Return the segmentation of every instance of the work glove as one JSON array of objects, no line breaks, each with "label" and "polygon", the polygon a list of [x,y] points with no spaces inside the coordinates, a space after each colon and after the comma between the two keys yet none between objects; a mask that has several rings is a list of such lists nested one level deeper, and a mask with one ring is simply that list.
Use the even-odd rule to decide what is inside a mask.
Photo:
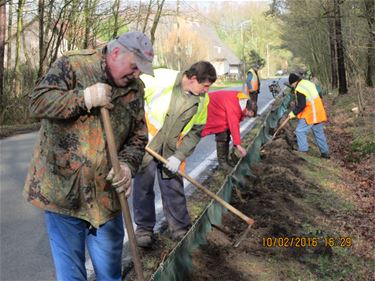
[{"label": "work glove", "polygon": [[294,111],[291,111],[288,116],[290,120],[291,119],[296,118],[296,115],[292,112]]},{"label": "work glove", "polygon": [[178,170],[181,163],[181,160],[180,160],[174,156],[170,156],[167,160],[168,161],[165,166],[166,166],[167,169],[173,173],[176,173]]},{"label": "work glove", "polygon": [[125,192],[125,196],[127,199],[130,195],[131,191],[131,183],[132,177],[131,172],[127,164],[123,163],[120,163],[120,170],[118,175],[115,175],[114,169],[112,168],[109,173],[106,179],[106,180],[111,181],[112,185],[115,189],[117,193]]},{"label": "work glove", "polygon": [[112,89],[110,85],[102,83],[97,83],[93,85],[84,89],[84,101],[86,106],[88,110],[88,113],[94,107],[100,107],[104,106],[108,109],[110,109],[114,106],[110,103],[111,101],[111,94],[112,96],[111,89]]}]

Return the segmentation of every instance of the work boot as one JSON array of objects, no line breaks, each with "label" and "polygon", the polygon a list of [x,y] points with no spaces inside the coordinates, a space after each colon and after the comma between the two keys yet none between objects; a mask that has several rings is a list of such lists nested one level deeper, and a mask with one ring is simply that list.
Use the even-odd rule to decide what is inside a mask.
[{"label": "work boot", "polygon": [[221,142],[217,141],[216,143],[217,147],[217,157],[219,165],[219,168],[226,171],[231,171],[233,168],[234,167],[230,165],[228,161],[229,147],[229,141],[227,142],[228,141]]},{"label": "work boot", "polygon": [[153,233],[151,231],[141,230],[136,230],[135,235],[136,241],[138,246],[144,248],[151,248],[152,245],[154,241],[153,237]]},{"label": "work boot", "polygon": [[327,153],[321,153],[321,157],[320,155],[321,158],[330,159],[330,155]]},{"label": "work boot", "polygon": [[186,234],[188,230],[184,229],[183,229],[176,231],[172,232],[172,234],[171,235],[173,240],[176,241],[180,241]]}]

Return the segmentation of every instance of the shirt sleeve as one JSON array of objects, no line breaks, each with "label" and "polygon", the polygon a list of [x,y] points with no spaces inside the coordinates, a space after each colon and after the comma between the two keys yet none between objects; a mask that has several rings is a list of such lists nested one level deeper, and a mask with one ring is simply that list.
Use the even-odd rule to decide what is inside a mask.
[{"label": "shirt sleeve", "polygon": [[246,83],[247,85],[248,90],[251,90],[252,88],[251,84],[252,76],[253,76],[251,72],[248,72],[247,77]]},{"label": "shirt sleeve", "polygon": [[37,84],[30,97],[30,110],[33,117],[51,119],[68,119],[82,114],[87,111],[84,101],[84,95],[83,90],[78,90],[76,87],[76,83],[75,74],[72,69],[67,57],[61,57],[52,65],[47,74],[40,79]]},{"label": "shirt sleeve", "polygon": [[305,95],[301,94],[302,93],[297,92],[297,104],[293,110],[293,113],[296,115],[303,111],[306,106],[306,99]]},{"label": "shirt sleeve", "polygon": [[230,100],[225,104],[226,116],[227,121],[229,128],[233,141],[233,145],[240,145],[241,143],[240,130],[241,108],[240,110],[238,99],[235,97],[234,99]]}]

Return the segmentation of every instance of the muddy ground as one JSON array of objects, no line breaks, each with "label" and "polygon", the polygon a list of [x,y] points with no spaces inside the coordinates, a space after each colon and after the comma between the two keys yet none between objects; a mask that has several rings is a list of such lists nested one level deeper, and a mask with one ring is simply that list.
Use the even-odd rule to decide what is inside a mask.
[{"label": "muddy ground", "polygon": [[[237,248],[233,246],[247,226],[242,220],[230,213],[224,214],[221,229],[215,228],[208,234],[207,243],[192,253],[193,266],[191,273],[185,280],[199,281],[218,280],[222,281],[283,280],[375,280],[375,140],[375,100],[369,91],[367,98],[368,102],[367,111],[361,116],[356,116],[350,110],[355,104],[355,97],[351,96],[338,100],[334,97],[327,97],[325,102],[331,117],[325,128],[331,151],[331,159],[322,159],[312,139],[308,140],[311,146],[308,154],[296,152],[296,142],[293,131],[296,125],[295,121],[290,122],[274,141],[263,149],[260,162],[251,167],[255,178],[247,178],[246,188],[234,190],[231,204],[254,219],[255,223],[248,235]],[[166,259],[171,249],[176,246],[176,242],[170,239],[167,232],[158,235],[154,248],[140,251],[147,280],[162,261]],[[197,190],[188,200],[188,208],[194,222],[211,199]],[[221,171],[215,171],[203,184],[212,191],[217,191],[224,181],[226,175]],[[125,280],[134,280],[134,272],[125,272]],[[243,140],[249,144],[254,136],[250,134]]]},{"label": "muddy ground", "polygon": [[[332,106],[327,105],[334,113],[326,127],[332,154],[329,160],[320,158],[316,147],[312,147],[308,154],[295,151],[295,141],[293,131],[296,122],[291,122],[273,143],[264,149],[261,162],[251,167],[257,179],[248,179],[247,188],[238,193],[234,192],[233,205],[244,213],[252,216],[256,222],[246,239],[236,249],[233,244],[247,225],[231,214],[224,215],[223,226],[225,232],[215,229],[208,235],[208,243],[193,253],[194,268],[190,279],[195,281],[216,280],[224,281],[279,280],[375,280],[375,188],[374,125],[375,111],[370,103],[364,118],[353,118],[352,113],[342,114]],[[371,135],[370,152],[353,150],[352,143],[356,141],[348,127],[348,122],[360,127],[365,136]]]}]

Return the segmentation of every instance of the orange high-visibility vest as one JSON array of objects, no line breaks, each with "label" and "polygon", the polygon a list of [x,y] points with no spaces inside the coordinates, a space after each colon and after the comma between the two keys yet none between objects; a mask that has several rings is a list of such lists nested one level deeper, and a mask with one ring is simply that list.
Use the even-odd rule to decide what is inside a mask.
[{"label": "orange high-visibility vest", "polygon": [[302,94],[306,97],[306,107],[296,116],[301,119],[304,118],[307,124],[315,124],[327,121],[327,116],[324,107],[323,103],[316,88],[315,84],[307,80],[301,80],[297,85],[295,92],[296,93],[298,92]]},{"label": "orange high-visibility vest", "polygon": [[255,91],[255,92],[259,90],[259,78],[255,71],[251,68],[247,73],[251,72],[252,74],[252,78],[250,82],[251,88],[252,89],[248,89],[246,84],[246,89],[247,91],[245,92],[249,92],[249,90],[254,91]]}]

